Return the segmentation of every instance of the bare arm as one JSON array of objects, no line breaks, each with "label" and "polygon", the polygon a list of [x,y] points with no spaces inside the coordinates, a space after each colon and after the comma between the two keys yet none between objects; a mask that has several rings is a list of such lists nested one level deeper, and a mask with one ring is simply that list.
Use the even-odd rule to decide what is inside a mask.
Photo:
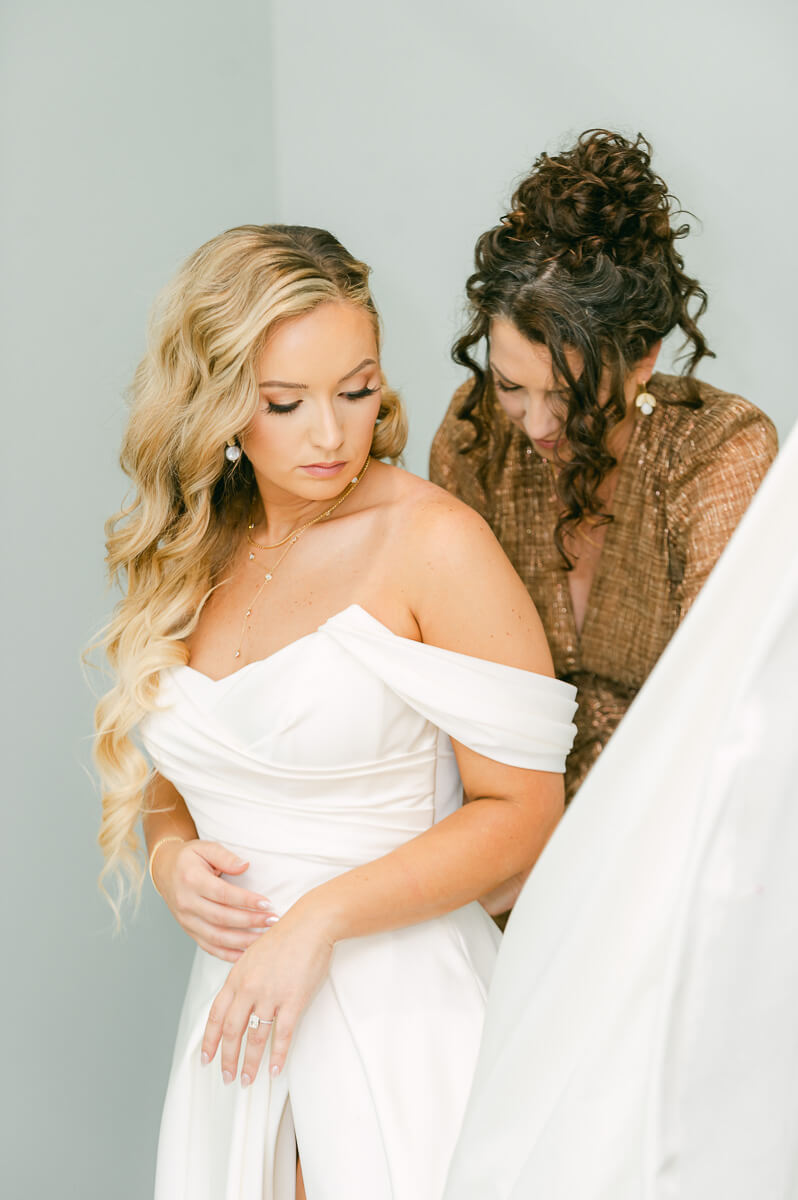
[{"label": "bare arm", "polygon": [[[464,807],[381,859],[343,874],[303,898],[312,906],[320,902],[328,908],[329,932],[334,941],[427,920],[480,897],[526,877],[563,812],[564,797],[563,775],[506,766],[453,742],[466,800]],[[461,506],[436,500],[419,517],[411,553],[399,572],[411,581],[411,604],[423,641],[447,649],[553,677],[553,666],[542,626],[530,597],[485,522]],[[416,548],[419,543],[431,547],[428,559],[421,559]]]},{"label": "bare arm", "polygon": [[[179,837],[186,841],[197,839],[196,827],[181,796],[170,782],[156,772],[147,788],[146,805],[142,818],[142,826],[148,855],[152,853],[154,846],[162,839],[168,837]],[[153,866],[153,875],[157,882],[157,874],[169,855],[169,846],[164,845],[157,853]]]}]

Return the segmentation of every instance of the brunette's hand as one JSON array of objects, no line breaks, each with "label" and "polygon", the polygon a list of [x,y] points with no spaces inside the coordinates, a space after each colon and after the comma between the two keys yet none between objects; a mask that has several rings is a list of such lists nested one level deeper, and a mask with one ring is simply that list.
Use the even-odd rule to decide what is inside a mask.
[{"label": "brunette's hand", "polygon": [[[221,1066],[224,1083],[230,1083],[235,1078],[242,1039],[246,1032],[246,1048],[241,1070],[241,1086],[246,1087],[255,1079],[267,1041],[271,1035],[270,1074],[275,1076],[282,1070],[298,1018],[327,974],[334,942],[325,929],[324,921],[303,910],[302,900],[248,950],[230,971],[227,981],[213,1002],[202,1042],[202,1061],[205,1065],[212,1060],[221,1042]],[[252,1013],[262,1019],[257,1028],[247,1027]]]},{"label": "brunette's hand", "polygon": [[250,865],[218,843],[196,839],[183,842],[169,841],[158,850],[153,863],[153,876],[156,886],[178,923],[206,952],[228,962],[236,962],[261,934],[278,920],[269,899],[219,879],[220,874],[239,875]]}]

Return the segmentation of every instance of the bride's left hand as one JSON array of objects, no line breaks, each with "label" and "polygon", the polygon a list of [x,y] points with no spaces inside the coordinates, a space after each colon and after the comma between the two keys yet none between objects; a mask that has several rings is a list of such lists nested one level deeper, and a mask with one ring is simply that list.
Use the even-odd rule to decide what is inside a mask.
[{"label": "bride's left hand", "polygon": [[[237,1072],[242,1038],[246,1032],[246,1048],[241,1070],[241,1083],[244,1088],[254,1081],[262,1059],[265,1046],[271,1031],[270,1074],[276,1076],[282,1070],[298,1019],[327,973],[334,943],[322,920],[313,914],[306,915],[296,906],[246,950],[230,971],[226,982],[212,1004],[202,1043],[202,1061],[205,1065],[213,1059],[221,1042],[221,1068],[225,1083],[232,1082]],[[256,1029],[247,1027],[252,1013],[273,1024],[261,1023]]]}]

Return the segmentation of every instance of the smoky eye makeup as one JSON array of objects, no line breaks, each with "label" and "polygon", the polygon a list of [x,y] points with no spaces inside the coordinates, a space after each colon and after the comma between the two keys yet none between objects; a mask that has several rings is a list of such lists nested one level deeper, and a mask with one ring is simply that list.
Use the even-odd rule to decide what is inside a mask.
[{"label": "smoky eye makeup", "polygon": [[362,399],[375,394],[380,389],[376,386],[372,387],[365,387],[356,390],[344,392],[343,395],[350,400],[355,400]]},{"label": "smoky eye makeup", "polygon": [[[264,398],[264,411],[268,414],[284,414],[293,412],[298,408],[302,401],[300,399],[284,404],[279,404]],[[355,401],[366,398],[377,393],[380,389],[380,386],[369,387],[368,386],[355,390],[341,393],[345,398],[351,401]]]},{"label": "smoky eye makeup", "polygon": [[265,404],[265,412],[270,414],[273,413],[289,413],[295,411],[299,406],[302,401],[298,400],[285,404],[277,404],[266,399]]}]

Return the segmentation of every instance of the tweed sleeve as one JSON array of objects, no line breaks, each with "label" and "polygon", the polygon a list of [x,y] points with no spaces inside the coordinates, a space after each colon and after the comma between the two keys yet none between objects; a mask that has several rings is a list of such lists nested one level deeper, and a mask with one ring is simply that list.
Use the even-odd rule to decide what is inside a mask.
[{"label": "tweed sleeve", "polygon": [[776,431],[769,419],[753,406],[736,398],[727,411],[715,413],[707,428],[689,438],[681,450],[674,507],[676,535],[672,558],[681,620],[686,614],[733,533],[775,457],[778,447]]},{"label": "tweed sleeve", "polygon": [[458,413],[470,386],[466,384],[455,392],[446,414],[433,439],[429,465],[429,477],[432,482],[443,488],[474,509],[488,521],[489,516],[487,499],[484,486],[480,479],[480,468],[484,462],[486,446],[480,446],[463,454],[463,449],[469,445],[474,436],[473,429],[469,422],[459,419]]}]

